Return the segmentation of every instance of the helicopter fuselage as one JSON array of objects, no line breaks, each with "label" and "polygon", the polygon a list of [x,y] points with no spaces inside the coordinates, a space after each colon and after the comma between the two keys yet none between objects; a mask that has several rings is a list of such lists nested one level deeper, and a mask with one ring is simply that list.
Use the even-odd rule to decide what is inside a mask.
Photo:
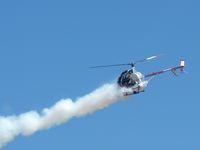
[{"label": "helicopter fuselage", "polygon": [[129,95],[136,94],[142,92],[144,92],[144,90],[148,83],[148,81],[144,80],[144,75],[140,72],[136,71],[134,67],[121,73],[120,77],[118,79],[118,85],[121,87],[127,88],[130,90],[127,92],[125,92],[125,95]]}]

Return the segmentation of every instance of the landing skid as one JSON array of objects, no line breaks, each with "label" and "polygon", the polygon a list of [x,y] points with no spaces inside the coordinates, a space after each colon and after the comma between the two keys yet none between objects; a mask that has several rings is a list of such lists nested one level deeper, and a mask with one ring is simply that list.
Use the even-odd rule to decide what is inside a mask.
[{"label": "landing skid", "polygon": [[144,92],[144,90],[139,92],[135,91],[130,93],[131,92],[127,92],[123,95],[125,96],[128,96],[138,94],[141,92]]}]

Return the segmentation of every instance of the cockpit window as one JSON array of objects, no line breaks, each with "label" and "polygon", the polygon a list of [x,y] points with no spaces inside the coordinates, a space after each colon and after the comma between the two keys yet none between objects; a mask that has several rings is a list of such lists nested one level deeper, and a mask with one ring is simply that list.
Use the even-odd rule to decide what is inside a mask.
[{"label": "cockpit window", "polygon": [[137,81],[135,80],[138,80],[134,78],[133,70],[131,69],[132,70],[125,71],[122,73],[118,79],[118,82],[119,86],[124,87],[128,87],[126,88],[131,87],[135,85]]}]

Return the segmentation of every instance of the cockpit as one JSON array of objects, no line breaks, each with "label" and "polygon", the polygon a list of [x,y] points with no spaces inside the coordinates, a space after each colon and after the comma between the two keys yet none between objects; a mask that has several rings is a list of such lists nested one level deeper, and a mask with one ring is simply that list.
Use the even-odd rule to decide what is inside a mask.
[{"label": "cockpit", "polygon": [[143,75],[139,72],[133,72],[133,70],[131,69],[129,70],[127,70],[121,73],[120,77],[118,79],[118,85],[121,87],[128,87],[126,88],[132,87],[137,84],[141,82],[143,79]]}]

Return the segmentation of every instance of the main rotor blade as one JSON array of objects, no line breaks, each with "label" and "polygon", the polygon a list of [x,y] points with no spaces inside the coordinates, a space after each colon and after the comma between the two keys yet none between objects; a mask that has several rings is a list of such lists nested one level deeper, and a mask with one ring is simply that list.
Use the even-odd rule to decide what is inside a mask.
[{"label": "main rotor blade", "polygon": [[144,59],[135,61],[134,64],[139,63],[140,63],[153,59],[163,56],[165,54],[158,54],[160,55],[156,55],[149,57],[148,57]]},{"label": "main rotor blade", "polygon": [[94,66],[88,68],[98,68],[111,67],[124,66],[131,65],[131,63],[127,63],[129,64],[120,64],[108,65]]},{"label": "main rotor blade", "polygon": [[129,66],[134,67],[137,63],[141,63],[149,60],[157,58],[163,55],[164,54],[158,54],[160,55],[156,55],[149,57],[148,57],[144,59],[138,60],[131,63],[122,64],[118,64],[106,65],[94,66],[88,68],[99,68],[110,67],[125,66]]}]

